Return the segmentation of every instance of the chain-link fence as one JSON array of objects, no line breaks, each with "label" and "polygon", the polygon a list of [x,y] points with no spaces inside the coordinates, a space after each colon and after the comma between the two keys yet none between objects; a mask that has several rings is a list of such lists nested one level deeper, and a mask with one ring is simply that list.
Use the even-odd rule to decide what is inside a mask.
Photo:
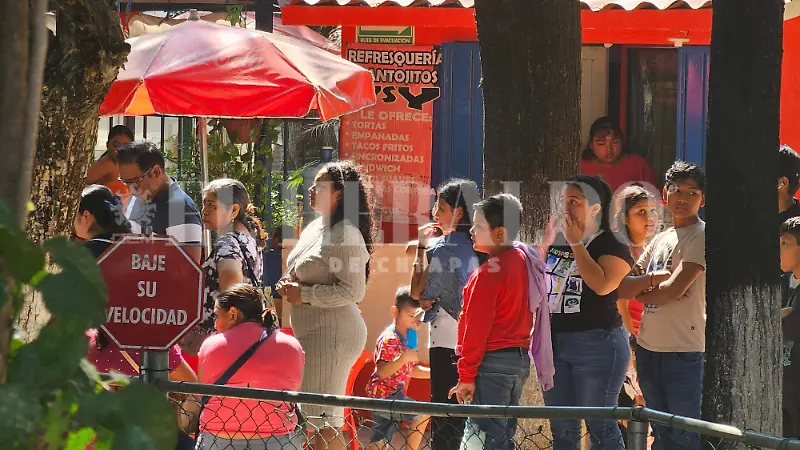
[{"label": "chain-link fence", "polygon": [[[150,379],[152,383],[170,395],[183,431],[197,441],[196,449],[233,450],[363,450],[547,449],[560,450],[652,450],[737,449],[762,448],[800,450],[800,440],[780,438],[699,420],[680,417],[643,408],[551,407],[456,405],[321,395],[249,388],[172,382],[161,379]],[[322,405],[345,407],[344,417],[309,417],[303,414],[303,405]],[[555,438],[543,423],[561,420],[560,433]],[[653,446],[656,435],[660,442]]]}]

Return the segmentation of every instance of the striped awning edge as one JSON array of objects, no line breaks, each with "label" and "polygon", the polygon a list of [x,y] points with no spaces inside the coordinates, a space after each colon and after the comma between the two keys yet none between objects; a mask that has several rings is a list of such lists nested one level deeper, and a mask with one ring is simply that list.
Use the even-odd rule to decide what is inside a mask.
[{"label": "striped awning edge", "polygon": [[[282,0],[281,4],[320,6],[367,6],[371,7],[388,6],[415,7],[454,7],[473,8],[475,0]],[[655,9],[659,10],[689,8],[694,9],[711,7],[711,0],[580,0],[583,8],[599,11],[613,9],[635,10],[640,9]]]}]

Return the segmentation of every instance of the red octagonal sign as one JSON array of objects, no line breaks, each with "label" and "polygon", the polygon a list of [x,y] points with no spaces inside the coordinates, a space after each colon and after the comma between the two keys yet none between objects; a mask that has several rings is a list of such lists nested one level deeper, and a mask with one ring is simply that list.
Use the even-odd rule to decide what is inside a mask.
[{"label": "red octagonal sign", "polygon": [[107,320],[102,328],[121,349],[153,350],[167,350],[200,321],[203,296],[203,275],[199,267],[181,248],[174,238],[167,236],[124,235],[97,261],[108,288],[109,297],[106,313]]}]

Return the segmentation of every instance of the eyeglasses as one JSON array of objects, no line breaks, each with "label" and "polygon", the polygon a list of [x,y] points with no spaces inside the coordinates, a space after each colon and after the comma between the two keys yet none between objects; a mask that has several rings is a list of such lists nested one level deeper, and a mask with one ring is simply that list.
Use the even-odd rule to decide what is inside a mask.
[{"label": "eyeglasses", "polygon": [[129,181],[121,178],[122,177],[118,177],[118,180],[127,186],[131,186],[134,185],[138,186],[141,181],[143,181],[153,169],[153,167],[151,167],[146,171],[137,179],[133,181]]}]

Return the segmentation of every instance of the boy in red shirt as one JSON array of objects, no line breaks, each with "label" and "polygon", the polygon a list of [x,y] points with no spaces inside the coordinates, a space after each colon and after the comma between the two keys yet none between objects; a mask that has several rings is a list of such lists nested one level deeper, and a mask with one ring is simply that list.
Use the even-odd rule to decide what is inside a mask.
[{"label": "boy in red shirt", "polygon": [[[458,323],[458,336],[456,352],[460,357],[458,364],[459,384],[450,391],[461,403],[510,406],[518,405],[524,383],[529,375],[530,363],[528,349],[533,323],[533,315],[530,311],[528,297],[528,270],[525,254],[512,246],[518,234],[522,208],[518,199],[510,194],[498,194],[475,205],[474,221],[471,231],[475,250],[489,255],[489,260],[473,273],[464,288],[462,313]],[[461,448],[470,448],[479,441],[483,449],[513,449],[517,422],[515,418],[468,418]]]},{"label": "boy in red shirt", "polygon": [[[392,309],[393,323],[379,336],[374,353],[376,367],[367,386],[368,397],[383,399],[413,401],[406,396],[405,392],[412,377],[430,379],[430,371],[419,366],[419,357],[416,348],[416,332],[423,312],[418,301],[411,296],[410,285],[397,289],[395,303]],[[367,450],[383,449],[387,444],[391,445],[393,433],[397,430],[400,421],[410,421],[410,431],[401,450],[417,450],[421,441],[428,423],[429,417],[375,411],[372,441]]]}]

